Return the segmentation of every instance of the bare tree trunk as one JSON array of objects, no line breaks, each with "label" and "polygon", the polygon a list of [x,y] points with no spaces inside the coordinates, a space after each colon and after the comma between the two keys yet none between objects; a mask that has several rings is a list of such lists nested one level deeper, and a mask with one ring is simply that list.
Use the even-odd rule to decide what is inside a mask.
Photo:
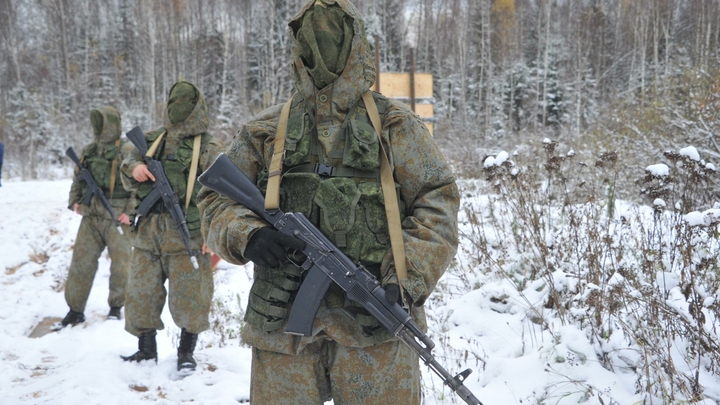
[{"label": "bare tree trunk", "polygon": [[65,89],[69,86],[70,81],[69,74],[69,65],[67,44],[66,25],[65,9],[64,8],[63,0],[57,0],[56,5],[58,9],[60,21],[61,50],[61,58],[64,76],[63,75]]},{"label": "bare tree trunk", "polygon": [[541,102],[542,112],[542,123],[543,129],[546,125],[547,97],[547,73],[549,69],[549,60],[550,40],[551,14],[552,0],[548,0],[545,4],[546,21],[545,34],[545,43],[543,67],[543,86]]}]

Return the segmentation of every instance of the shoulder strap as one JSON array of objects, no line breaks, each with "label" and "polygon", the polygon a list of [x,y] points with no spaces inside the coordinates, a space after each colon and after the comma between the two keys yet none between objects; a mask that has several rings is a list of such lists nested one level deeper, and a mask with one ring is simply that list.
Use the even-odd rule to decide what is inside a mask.
[{"label": "shoulder strap", "polygon": [[187,212],[189,206],[193,191],[198,168],[199,158],[201,146],[201,142],[202,134],[200,134],[195,136],[193,143],[193,148],[192,159],[188,179],[186,194],[185,211]]},{"label": "shoulder strap", "polygon": [[[382,130],[381,122],[376,104],[370,91],[366,91],[362,96],[364,103],[372,124],[377,134],[381,150],[380,174],[390,238],[395,267],[398,279],[400,283],[407,278],[407,272],[405,255],[405,251],[400,218],[399,208],[393,175],[383,143],[380,135]],[[401,297],[404,290],[400,287]]]},{"label": "shoulder strap", "polygon": [[115,143],[116,149],[116,153],[115,157],[112,162],[111,166],[110,187],[110,197],[112,200],[114,191],[116,179],[117,161],[119,152],[120,140],[121,139],[117,139]]},{"label": "shoulder strap", "polygon": [[156,139],[148,150],[146,154],[146,156],[151,157],[153,157],[155,153],[159,147],[163,138],[167,131],[163,131]]},{"label": "shoulder strap", "polygon": [[271,159],[268,175],[268,180],[265,198],[265,210],[275,210],[279,209],[279,189],[282,171],[285,152],[285,140],[286,136],[288,119],[294,96],[294,94],[282,108],[280,117],[276,133],[273,151],[273,155]]}]

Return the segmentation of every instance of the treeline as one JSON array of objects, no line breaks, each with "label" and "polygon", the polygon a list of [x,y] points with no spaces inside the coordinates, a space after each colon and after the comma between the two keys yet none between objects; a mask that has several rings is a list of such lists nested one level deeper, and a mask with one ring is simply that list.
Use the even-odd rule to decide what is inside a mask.
[{"label": "treeline", "polygon": [[[720,153],[713,138],[719,127],[717,113],[720,109],[720,75],[718,69],[720,46],[720,0],[355,0],[355,4],[365,17],[368,36],[379,35],[382,70],[407,71],[410,67],[410,49],[414,48],[416,69],[434,74],[436,136],[449,157],[458,163],[458,169],[469,176],[488,150],[541,137],[561,138],[575,148],[636,148],[642,153],[657,154],[675,142],[689,142],[707,153]],[[48,169],[62,160],[65,147],[89,141],[88,113],[94,106],[112,104],[122,112],[125,130],[133,125],[154,126],[161,124],[163,106],[169,88],[178,78],[192,81],[203,90],[211,110],[214,132],[228,141],[240,124],[262,109],[285,100],[291,92],[287,23],[306,0],[155,0],[0,0],[0,138],[6,144],[8,175],[29,178],[48,176]]]}]

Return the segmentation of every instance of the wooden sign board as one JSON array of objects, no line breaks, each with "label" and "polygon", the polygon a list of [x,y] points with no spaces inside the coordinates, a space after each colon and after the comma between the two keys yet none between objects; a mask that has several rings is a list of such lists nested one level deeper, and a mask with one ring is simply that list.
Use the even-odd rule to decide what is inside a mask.
[{"label": "wooden sign board", "polygon": [[[415,73],[414,77],[415,85],[415,112],[422,118],[431,134],[433,134],[433,125],[432,121],[433,115],[433,106],[430,102],[433,96],[433,89],[432,74],[426,73]],[[410,73],[390,72],[381,72],[379,77],[380,85],[380,92],[387,97],[398,99],[410,104],[411,93],[411,89],[410,85],[411,81]]]},{"label": "wooden sign board", "polygon": [[[410,73],[390,72],[380,72],[380,92],[387,97],[394,98],[410,98],[411,94],[410,87]],[[426,73],[415,73],[415,99],[428,98],[433,98],[433,91],[432,74]]]}]

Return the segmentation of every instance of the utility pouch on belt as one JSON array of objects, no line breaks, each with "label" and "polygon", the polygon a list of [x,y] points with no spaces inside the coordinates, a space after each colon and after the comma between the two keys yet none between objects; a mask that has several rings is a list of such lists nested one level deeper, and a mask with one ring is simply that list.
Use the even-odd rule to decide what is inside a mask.
[{"label": "utility pouch on belt", "polygon": [[266,332],[277,330],[284,324],[287,313],[287,305],[293,294],[299,289],[301,282],[301,269],[291,263],[287,263],[281,267],[281,271],[261,268],[256,274],[262,274],[263,279],[257,278],[252,285],[249,297],[248,309],[245,315],[245,321]]}]

